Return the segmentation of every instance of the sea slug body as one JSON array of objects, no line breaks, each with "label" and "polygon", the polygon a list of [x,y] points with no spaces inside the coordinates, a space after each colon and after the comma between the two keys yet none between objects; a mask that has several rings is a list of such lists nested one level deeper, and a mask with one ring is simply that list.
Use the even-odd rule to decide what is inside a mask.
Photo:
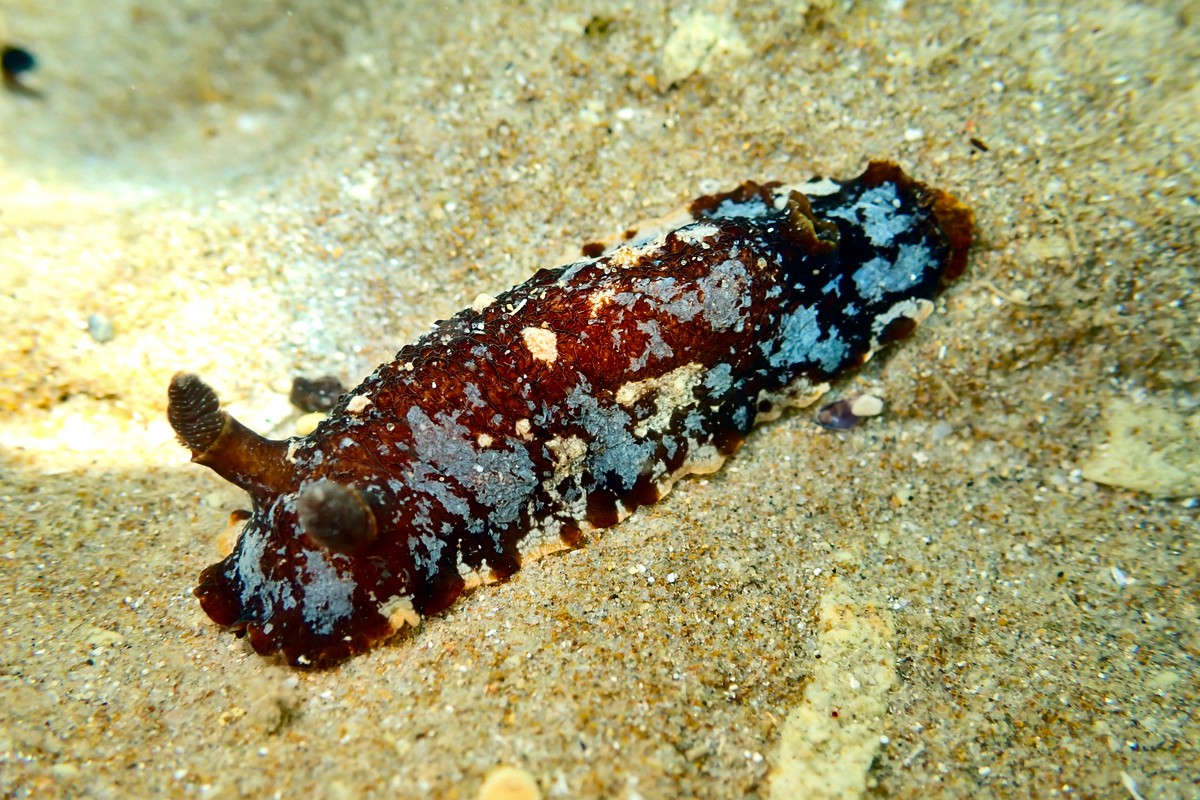
[{"label": "sea slug body", "polygon": [[864,174],[851,181],[820,180],[799,186],[747,182],[731,192],[699,198],[661,230],[626,230],[621,246],[587,245],[583,261],[541,272],[497,297],[486,296],[434,328],[343,396],[311,435],[279,441],[263,439],[222,411],[214,391],[194,375],[178,373],[170,385],[168,417],[196,460],[249,492],[253,510],[234,515],[241,528],[231,554],[203,572],[195,592],[210,618],[248,638],[255,650],[299,666],[329,666],[435,614],[475,585],[505,579],[535,557],[581,544],[589,530],[609,526],[664,496],[682,475],[715,471],[757,423],[820,398],[833,380],[862,365],[879,347],[910,334],[932,309],[931,297],[963,271],[972,234],[972,213],[949,194],[915,182],[890,162],[872,162]]}]

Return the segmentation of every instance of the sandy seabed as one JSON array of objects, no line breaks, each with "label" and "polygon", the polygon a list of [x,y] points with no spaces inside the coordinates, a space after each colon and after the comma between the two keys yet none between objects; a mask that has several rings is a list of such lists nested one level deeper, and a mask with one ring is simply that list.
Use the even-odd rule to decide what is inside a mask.
[{"label": "sandy seabed", "polygon": [[[760,2],[665,3],[176,3],[0,1],[0,39],[29,47],[41,65],[22,79],[42,97],[0,92],[0,560],[0,795],[15,797],[497,797],[483,780],[500,764],[519,768],[544,797],[1196,797],[1200,791],[1200,482],[1192,447],[1200,398],[1199,7],[1196,2],[1050,4]],[[351,385],[437,319],[565,259],[581,244],[743,180],[856,175],[870,158],[890,158],[974,208],[980,230],[968,270],[916,335],[834,391],[883,397],[885,414],[843,434],[820,431],[803,411],[760,428],[721,473],[692,481],[579,550],[531,564],[507,584],[478,590],[415,632],[326,672],[299,672],[266,662],[205,618],[190,591],[241,493],[188,461],[164,420],[166,383],[180,367],[204,374],[243,422],[274,436],[292,432],[287,390],[294,375],[335,374]]]}]

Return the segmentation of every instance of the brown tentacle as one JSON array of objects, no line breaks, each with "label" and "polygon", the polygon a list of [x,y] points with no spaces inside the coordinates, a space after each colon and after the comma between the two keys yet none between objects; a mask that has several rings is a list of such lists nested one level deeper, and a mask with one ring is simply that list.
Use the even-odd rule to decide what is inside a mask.
[{"label": "brown tentacle", "polygon": [[168,419],[182,444],[191,450],[193,461],[209,467],[226,479],[248,492],[257,500],[263,501],[293,489],[295,481],[290,463],[287,459],[288,442],[284,440],[269,440],[250,430],[221,409],[215,391],[194,374],[179,372],[172,378],[168,393]]},{"label": "brown tentacle", "polygon": [[790,239],[803,248],[808,255],[824,255],[836,249],[840,243],[840,231],[831,220],[817,218],[812,209],[811,203],[807,196],[797,191],[792,191],[789,195],[787,205],[787,226]]},{"label": "brown tentacle", "polygon": [[326,479],[322,479],[304,488],[297,499],[297,513],[302,530],[317,544],[333,552],[351,555],[358,553],[378,537],[378,528],[373,510],[366,496],[356,488],[343,485]]}]

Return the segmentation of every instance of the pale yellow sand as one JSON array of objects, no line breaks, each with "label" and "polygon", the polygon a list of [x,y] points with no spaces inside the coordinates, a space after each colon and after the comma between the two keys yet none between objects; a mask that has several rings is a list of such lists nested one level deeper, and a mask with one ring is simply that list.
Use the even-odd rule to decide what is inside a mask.
[{"label": "pale yellow sand", "polygon": [[[830,745],[813,753],[858,755],[812,771],[846,770],[876,796],[1025,797],[1191,797],[1200,777],[1197,503],[1091,483],[1081,473],[1110,402],[1149,400],[1188,415],[1199,403],[1196,273],[1200,242],[1196,4],[1102,2],[1099,7],[737,2],[668,9],[664,4],[351,4],[106,3],[0,3],[0,34],[38,54],[40,102],[0,92],[0,409],[1,794],[18,797],[474,797],[497,764],[520,767],[547,797],[766,797],[786,721],[833,657],[862,681],[882,651],[894,658],[894,683],[869,726],[827,724]],[[188,462],[163,420],[168,376],[183,367],[203,373],[248,425],[284,436],[291,429],[285,390],[297,372],[356,380],[437,319],[521,280],[568,249],[742,180],[854,175],[872,157],[896,158],[917,178],[953,191],[975,208],[981,232],[968,272],[915,337],[839,391],[869,391],[887,402],[882,416],[837,436],[795,413],[759,431],[721,473],[687,483],[579,551],[543,560],[506,585],[481,589],[407,638],[324,673],[298,673],[265,663],[203,617],[190,591],[240,493]],[[883,649],[835,650],[852,636],[822,638],[820,607],[836,584],[891,622]],[[112,341],[97,343],[86,328],[93,313],[112,322]]]}]

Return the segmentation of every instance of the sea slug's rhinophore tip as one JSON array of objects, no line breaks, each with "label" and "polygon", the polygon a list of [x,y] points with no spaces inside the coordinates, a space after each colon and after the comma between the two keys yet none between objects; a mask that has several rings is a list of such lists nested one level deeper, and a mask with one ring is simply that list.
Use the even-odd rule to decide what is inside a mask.
[{"label": "sea slug's rhinophore tip", "polygon": [[301,528],[315,543],[333,552],[351,555],[358,553],[377,538],[378,533],[374,514],[367,500],[359,490],[323,478],[301,490],[297,503],[297,511]]},{"label": "sea slug's rhinophore tip", "polygon": [[215,391],[195,374],[179,372],[172,377],[168,392],[168,420],[178,437],[180,443],[192,450],[193,455],[198,455],[209,449],[216,441],[224,426],[224,419]]},{"label": "sea slug's rhinophore tip", "polygon": [[289,491],[295,480],[286,458],[287,445],[285,441],[268,440],[247,428],[221,409],[216,392],[195,374],[181,372],[174,375],[169,386],[167,416],[181,443],[192,451],[192,461],[207,466],[257,499],[262,499]]}]

